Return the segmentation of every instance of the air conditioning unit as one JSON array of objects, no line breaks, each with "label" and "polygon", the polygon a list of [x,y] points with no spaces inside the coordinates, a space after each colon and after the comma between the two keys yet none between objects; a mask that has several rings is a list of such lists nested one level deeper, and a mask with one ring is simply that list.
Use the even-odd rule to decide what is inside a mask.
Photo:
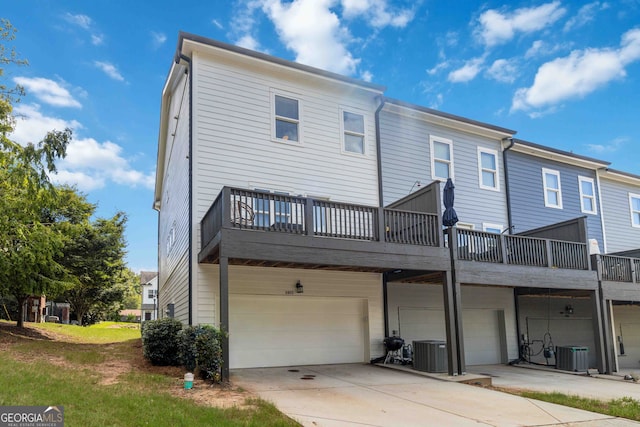
[{"label": "air conditioning unit", "polygon": [[587,371],[589,367],[589,351],[588,347],[574,346],[560,346],[556,348],[556,368],[561,370],[572,371]]},{"label": "air conditioning unit", "polygon": [[419,341],[413,341],[413,369],[431,373],[438,373],[447,372],[448,369],[446,341],[428,340],[423,340]]}]

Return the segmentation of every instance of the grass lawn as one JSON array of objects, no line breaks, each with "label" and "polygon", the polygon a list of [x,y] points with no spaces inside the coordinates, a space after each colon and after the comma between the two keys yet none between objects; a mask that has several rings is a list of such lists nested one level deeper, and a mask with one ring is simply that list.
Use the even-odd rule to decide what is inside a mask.
[{"label": "grass lawn", "polygon": [[505,389],[500,390],[525,397],[589,411],[617,417],[626,418],[631,420],[640,421],[640,401],[627,397],[605,401],[572,395],[568,395],[556,392],[516,391]]},{"label": "grass lawn", "polygon": [[63,405],[65,414],[65,426],[232,426],[298,426],[295,422],[280,413],[274,406],[230,385],[214,385],[198,380],[192,390],[183,390],[182,369],[171,367],[153,367],[143,359],[139,329],[124,323],[103,323],[89,327],[54,324],[30,324],[22,331],[15,328],[14,323],[0,321],[0,406],[19,405]]}]

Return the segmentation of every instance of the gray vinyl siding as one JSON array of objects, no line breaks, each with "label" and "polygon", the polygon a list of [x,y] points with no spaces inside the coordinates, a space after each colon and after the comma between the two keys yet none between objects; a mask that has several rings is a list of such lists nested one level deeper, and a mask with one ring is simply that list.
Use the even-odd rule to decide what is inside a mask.
[{"label": "gray vinyl siding", "polygon": [[[507,214],[504,178],[502,167],[502,157],[500,141],[429,123],[423,120],[383,110],[380,114],[380,128],[384,205],[389,204],[409,194],[416,181],[420,181],[423,186],[432,182],[431,159],[429,140],[430,135],[453,141],[453,160],[455,192],[455,209],[461,222],[474,224],[475,229],[482,230],[483,223],[488,223],[507,226]],[[499,192],[480,188],[478,162],[478,147],[497,151]]]},{"label": "gray vinyl siding", "polygon": [[[603,237],[600,214],[597,183],[595,171],[513,151],[506,153],[507,161],[512,221],[515,233],[523,232],[532,229],[584,216],[587,218],[588,238],[597,240],[601,251],[603,251]],[[545,207],[542,168],[554,170],[559,172],[562,198],[562,209]],[[594,179],[597,214],[582,213],[581,208],[580,192],[578,178],[580,176]]]},{"label": "gray vinyl siding", "polygon": [[629,202],[629,193],[640,194],[640,186],[635,186],[601,177],[602,196],[604,211],[604,219],[607,243],[607,250],[609,253],[636,249],[640,248],[640,228],[633,227]]},{"label": "gray vinyl siding", "polygon": [[[188,275],[189,265],[188,261],[189,205],[188,147],[189,97],[187,82],[186,74],[175,86],[175,91],[171,97],[168,115],[171,119],[167,131],[167,140],[165,162],[165,170],[161,208],[159,216],[159,307],[160,317],[164,317],[167,304],[174,304],[174,316],[184,323],[188,323]],[[170,234],[174,235],[171,239],[173,243],[169,244]]]}]

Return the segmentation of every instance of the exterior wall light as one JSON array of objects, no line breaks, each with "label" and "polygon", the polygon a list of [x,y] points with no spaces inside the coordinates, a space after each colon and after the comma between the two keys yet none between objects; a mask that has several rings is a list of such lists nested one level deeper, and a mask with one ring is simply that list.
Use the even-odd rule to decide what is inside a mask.
[{"label": "exterior wall light", "polygon": [[303,293],[304,291],[303,285],[301,283],[299,279],[295,285],[296,293]]}]

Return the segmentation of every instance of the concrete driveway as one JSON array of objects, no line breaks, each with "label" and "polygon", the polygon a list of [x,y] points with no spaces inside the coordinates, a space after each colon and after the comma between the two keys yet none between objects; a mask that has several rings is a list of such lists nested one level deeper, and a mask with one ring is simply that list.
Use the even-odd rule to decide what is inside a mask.
[{"label": "concrete driveway", "polygon": [[306,426],[428,426],[552,426],[556,425],[588,427],[603,426],[638,426],[638,423],[515,396],[483,388],[435,379],[369,365],[349,364],[278,368],[266,368],[235,370],[231,371],[231,381],[236,385],[252,391],[264,399],[273,402],[279,410]]},{"label": "concrete driveway", "polygon": [[622,375],[602,375],[598,374],[591,376],[559,372],[551,368],[527,367],[527,365],[510,366],[506,365],[488,365],[484,366],[471,366],[467,369],[469,373],[486,375],[490,376],[494,386],[516,389],[523,389],[546,392],[559,392],[570,395],[578,395],[583,397],[607,400],[625,397],[630,397],[640,401],[640,383],[624,380]]}]

